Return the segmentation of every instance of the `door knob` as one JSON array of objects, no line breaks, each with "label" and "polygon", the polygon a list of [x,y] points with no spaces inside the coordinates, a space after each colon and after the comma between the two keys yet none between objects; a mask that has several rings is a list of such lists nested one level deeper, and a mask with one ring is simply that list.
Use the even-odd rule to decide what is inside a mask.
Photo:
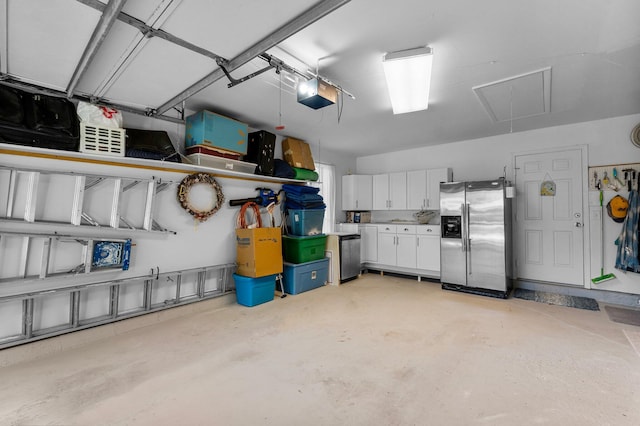
[{"label": "door knob", "polygon": [[575,222],[575,227],[578,227],[579,228],[583,226],[584,225],[580,222]]}]

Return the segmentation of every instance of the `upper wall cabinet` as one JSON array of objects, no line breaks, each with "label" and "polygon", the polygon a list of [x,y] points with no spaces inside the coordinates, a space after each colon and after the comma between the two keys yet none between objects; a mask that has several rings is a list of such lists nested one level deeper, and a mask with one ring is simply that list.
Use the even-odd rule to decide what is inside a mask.
[{"label": "upper wall cabinet", "polygon": [[407,208],[410,210],[418,210],[425,209],[427,204],[427,170],[416,170],[407,172]]},{"label": "upper wall cabinet", "polygon": [[452,172],[450,168],[439,168],[437,169],[421,170],[411,171],[407,172],[407,209],[412,210],[418,210],[422,209],[431,210],[435,210],[439,209],[439,186],[441,182],[450,182],[452,179]]},{"label": "upper wall cabinet", "polygon": [[342,210],[372,210],[372,175],[344,175],[342,178]]},{"label": "upper wall cabinet", "polygon": [[394,173],[373,175],[373,210],[403,210],[407,209],[407,172],[398,172]]},{"label": "upper wall cabinet", "polygon": [[452,168],[439,168],[437,169],[431,169],[427,170],[427,204],[424,209],[431,210],[439,210],[440,206],[440,183],[445,182],[451,182],[453,178]]}]

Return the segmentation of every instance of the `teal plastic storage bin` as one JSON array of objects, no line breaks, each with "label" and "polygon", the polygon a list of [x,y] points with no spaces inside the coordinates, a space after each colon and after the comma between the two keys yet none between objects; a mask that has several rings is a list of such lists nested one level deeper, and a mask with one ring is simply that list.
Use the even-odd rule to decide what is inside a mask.
[{"label": "teal plastic storage bin", "polygon": [[325,285],[328,279],[329,258],[322,258],[324,259],[298,264],[284,263],[283,274],[283,279],[284,291],[288,294],[295,295],[299,293],[311,290]]},{"label": "teal plastic storage bin", "polygon": [[255,278],[242,276],[237,274],[232,274],[235,282],[237,303],[246,306],[250,307],[271,301],[274,299],[276,275],[270,275],[268,276]]},{"label": "teal plastic storage bin", "polygon": [[292,235],[303,236],[317,235],[322,234],[325,209],[288,209],[287,214],[287,219],[288,233]]},{"label": "teal plastic storage bin", "polygon": [[207,111],[201,111],[188,117],[187,116],[185,130],[185,146],[189,147],[197,145],[201,145],[208,146],[234,152],[243,155],[247,153],[248,128],[247,124]]},{"label": "teal plastic storage bin", "polygon": [[298,264],[322,259],[325,255],[326,243],[327,236],[323,234],[322,235],[308,236],[282,236],[283,256],[284,261],[286,262]]}]

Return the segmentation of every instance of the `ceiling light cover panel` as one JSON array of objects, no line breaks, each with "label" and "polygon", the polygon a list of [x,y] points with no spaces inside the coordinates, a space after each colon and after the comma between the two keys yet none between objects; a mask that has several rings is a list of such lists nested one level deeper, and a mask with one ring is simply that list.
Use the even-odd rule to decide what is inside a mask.
[{"label": "ceiling light cover panel", "polygon": [[428,104],[433,56],[433,49],[425,47],[389,53],[383,57],[383,66],[394,115],[428,109]]}]

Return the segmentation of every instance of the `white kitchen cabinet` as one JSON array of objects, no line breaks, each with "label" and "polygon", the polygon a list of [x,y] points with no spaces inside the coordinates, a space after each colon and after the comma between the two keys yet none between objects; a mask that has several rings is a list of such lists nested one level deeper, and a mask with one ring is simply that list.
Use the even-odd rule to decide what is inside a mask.
[{"label": "white kitchen cabinet", "polygon": [[344,175],[342,178],[342,210],[348,211],[351,210],[372,210],[372,198],[373,194],[372,189],[372,175]]},{"label": "white kitchen cabinet", "polygon": [[403,267],[404,268],[416,268],[416,226],[412,225],[384,225],[379,227],[378,232],[378,263],[386,265]]},{"label": "white kitchen cabinet", "polygon": [[411,225],[403,226],[397,226],[396,239],[396,265],[405,268],[416,268],[417,251],[416,250],[416,226]]},{"label": "white kitchen cabinet", "polygon": [[407,171],[407,210],[420,210],[425,208],[427,204],[427,170]]},{"label": "white kitchen cabinet", "polygon": [[441,182],[450,182],[452,179],[452,172],[450,168],[437,168],[439,169],[417,170],[407,172],[407,209],[412,210],[439,210],[439,186]]},{"label": "white kitchen cabinet", "polygon": [[378,227],[378,263],[385,265],[396,265],[396,225],[383,225]]},{"label": "white kitchen cabinet", "polygon": [[407,172],[396,172],[393,173],[373,175],[372,181],[373,187],[373,210],[405,210],[407,207]]},{"label": "white kitchen cabinet", "polygon": [[[368,260],[363,258],[363,264],[370,268],[416,275],[439,279],[440,265],[440,225],[386,224],[371,224],[366,227],[377,227],[377,260],[373,260],[371,255]],[[365,227],[361,224],[361,234],[366,241],[366,237],[362,234]],[[374,250],[370,248],[364,250]],[[373,239],[370,244],[373,245]]]},{"label": "white kitchen cabinet", "polygon": [[440,271],[440,229],[438,225],[428,225],[426,226],[419,226],[417,230],[417,248],[416,252],[417,256],[416,268],[421,270]]},{"label": "white kitchen cabinet", "polygon": [[452,169],[448,168],[440,168],[436,169],[427,169],[427,202],[424,209],[429,210],[439,210],[440,206],[440,182],[451,182],[453,177]]},{"label": "white kitchen cabinet", "polygon": [[370,262],[378,262],[378,226],[374,225],[360,225],[359,229],[361,237],[361,263]]}]

